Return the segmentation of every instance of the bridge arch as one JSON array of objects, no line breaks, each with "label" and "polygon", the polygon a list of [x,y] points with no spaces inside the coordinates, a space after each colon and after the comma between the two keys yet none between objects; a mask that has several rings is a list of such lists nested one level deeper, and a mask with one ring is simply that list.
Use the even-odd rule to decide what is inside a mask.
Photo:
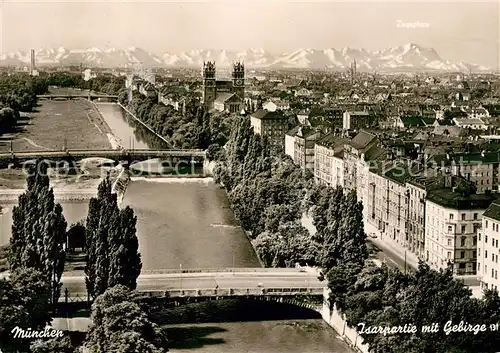
[{"label": "bridge arch", "polygon": [[303,298],[290,298],[270,296],[251,296],[227,297],[228,296],[209,297],[143,298],[141,299],[149,309],[151,315],[158,324],[170,324],[196,322],[220,322],[243,321],[269,321],[312,319],[321,319],[322,298],[317,298],[316,304]]}]

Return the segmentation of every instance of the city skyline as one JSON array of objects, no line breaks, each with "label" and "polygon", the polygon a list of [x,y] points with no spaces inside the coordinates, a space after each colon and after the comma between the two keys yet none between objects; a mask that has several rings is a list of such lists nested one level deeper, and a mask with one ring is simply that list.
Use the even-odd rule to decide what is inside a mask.
[{"label": "city skyline", "polygon": [[[0,7],[0,52],[4,53],[30,49],[63,47],[71,49],[97,47],[102,49],[113,48],[139,47],[156,54],[209,48],[235,50],[254,48],[263,48],[271,52],[290,52],[303,48],[321,49],[350,47],[377,50],[413,43],[435,49],[442,58],[451,61],[463,61],[498,68],[500,51],[498,3],[444,2],[438,3],[418,2],[311,2],[303,3],[278,1],[230,3],[226,1],[212,2],[156,2],[140,3],[128,1],[112,1],[26,2],[5,0]],[[33,24],[27,28],[26,23]]]}]

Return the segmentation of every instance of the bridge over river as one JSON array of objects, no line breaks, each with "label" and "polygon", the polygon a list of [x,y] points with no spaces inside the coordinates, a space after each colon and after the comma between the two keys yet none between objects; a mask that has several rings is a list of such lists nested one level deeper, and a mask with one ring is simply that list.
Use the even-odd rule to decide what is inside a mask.
[{"label": "bridge over river", "polygon": [[83,93],[81,94],[55,94],[37,95],[38,100],[39,99],[52,100],[59,100],[63,99],[67,100],[78,99],[83,99],[94,100],[96,99],[100,100],[102,99],[115,101],[118,99],[118,95],[113,95],[93,93],[89,93],[87,94]]},{"label": "bridge over river", "polygon": [[[220,296],[224,297],[241,296],[285,296],[308,295],[322,296],[326,282],[319,281],[318,274],[315,270],[296,269],[256,268],[245,269],[241,268],[227,269],[198,269],[154,271],[149,272],[143,271],[138,279],[137,290],[145,295],[153,297],[209,297]],[[62,295],[59,301],[72,300],[77,298],[86,299],[86,293],[85,280],[83,276],[62,276]],[[66,289],[68,298],[66,299],[64,294]]]},{"label": "bridge over river", "polygon": [[159,159],[163,161],[171,163],[173,165],[180,163],[188,164],[192,162],[197,163],[203,163],[205,159],[206,155],[205,151],[200,149],[188,150],[171,150],[135,149],[131,150],[123,149],[97,150],[69,150],[54,150],[32,151],[0,153],[0,168],[8,166],[9,164],[22,165],[27,162],[39,159],[45,160],[51,162],[66,162],[77,161],[88,158],[101,158],[113,160],[120,163],[130,164],[144,161],[152,159]]}]

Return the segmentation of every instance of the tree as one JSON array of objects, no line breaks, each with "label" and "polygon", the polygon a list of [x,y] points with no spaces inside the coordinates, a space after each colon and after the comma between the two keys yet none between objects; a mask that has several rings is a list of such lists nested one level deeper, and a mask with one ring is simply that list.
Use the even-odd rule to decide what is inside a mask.
[{"label": "tree", "polygon": [[77,248],[85,249],[85,243],[86,245],[85,236],[85,227],[83,223],[84,222],[78,222],[70,226],[67,232],[68,246],[69,249],[73,250]]},{"label": "tree", "polygon": [[167,346],[167,342],[161,330],[156,324],[152,323],[136,301],[136,294],[123,286],[119,285],[109,289],[97,298],[92,306],[92,324],[88,332],[85,344],[84,345],[90,353],[111,352],[130,353],[140,352],[149,353],[163,353],[168,351]]},{"label": "tree", "polygon": [[60,353],[71,353],[75,352],[75,348],[73,346],[69,337],[65,336],[61,338],[54,338],[47,340],[38,340],[32,343],[30,347],[32,353],[51,353],[55,352]]},{"label": "tree", "polygon": [[[487,325],[492,324],[498,324],[500,321],[500,299],[498,291],[494,290],[486,290],[483,297],[480,302],[481,312],[481,316],[480,320]],[[500,331],[492,331],[487,332],[483,340],[482,345],[483,343],[482,349],[489,351],[495,351],[500,345]]]},{"label": "tree", "polygon": [[37,162],[29,168],[29,174],[27,180],[27,190],[19,198],[18,206],[13,208],[13,221],[9,255],[9,264],[11,269],[30,268],[40,271],[45,279],[52,286],[52,302],[56,303],[59,297],[60,281],[64,267],[65,258],[64,245],[66,241],[66,230],[67,224],[63,215],[61,205],[55,203],[53,190],[49,186],[49,179],[47,175],[47,165],[41,162]]},{"label": "tree", "polygon": [[136,233],[136,226],[137,218],[131,208],[127,206],[125,209],[119,211],[116,215],[117,216],[114,220],[114,225],[111,229],[110,236],[110,253],[111,253],[108,283],[109,287],[119,284],[123,285],[131,289],[136,289],[137,279],[140,274],[142,266],[141,258],[138,249],[139,245]]},{"label": "tree", "polygon": [[223,151],[221,147],[217,143],[209,145],[206,151],[206,158],[210,161],[217,161],[222,159],[223,157]]},{"label": "tree", "polygon": [[3,109],[0,105],[0,133],[4,133],[12,131],[16,123],[18,118],[15,110],[9,107],[4,107]]},{"label": "tree", "polygon": [[19,269],[12,272],[9,279],[0,279],[0,349],[8,351],[9,347],[14,347],[22,351],[26,351],[29,347],[29,341],[13,337],[11,331],[16,327],[23,329],[39,330],[44,328],[51,320],[49,313],[50,308],[51,288],[45,279],[44,274],[32,269]]},{"label": "tree", "polygon": [[87,290],[90,297],[94,298],[105,292],[107,288],[119,284],[125,285],[131,289],[136,289],[136,281],[142,266],[138,249],[138,242],[136,234],[136,218],[130,206],[120,211],[118,207],[116,195],[112,191],[112,181],[108,175],[99,185],[97,198],[90,199],[85,233],[87,253],[87,258],[85,270]]},{"label": "tree", "polygon": [[326,276],[330,293],[329,301],[331,308],[335,305],[342,310],[345,306],[346,297],[350,289],[355,283],[357,274],[362,270],[361,266],[344,262],[326,271]]},{"label": "tree", "polygon": [[346,201],[340,212],[340,217],[341,221],[339,225],[338,234],[339,235],[337,244],[341,247],[341,260],[363,265],[368,256],[368,250],[366,244],[366,235],[364,231],[363,214],[363,207],[362,203],[357,201],[356,191],[352,191],[347,196]]}]

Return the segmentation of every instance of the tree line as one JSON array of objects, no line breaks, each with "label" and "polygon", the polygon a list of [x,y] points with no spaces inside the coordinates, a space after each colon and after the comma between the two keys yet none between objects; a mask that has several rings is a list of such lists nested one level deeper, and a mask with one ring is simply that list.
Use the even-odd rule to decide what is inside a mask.
[{"label": "tree line", "polygon": [[96,353],[106,351],[162,353],[166,348],[165,339],[159,328],[150,321],[136,299],[137,295],[134,291],[142,266],[136,233],[136,217],[130,207],[119,209],[109,176],[103,180],[99,187],[97,197],[91,199],[85,225],[78,224],[68,229],[61,204],[55,202],[54,192],[50,185],[46,164],[40,161],[29,166],[26,191],[19,198],[18,205],[13,208],[13,220],[8,259],[10,276],[0,279],[0,351],[14,353],[77,352],[68,338],[42,341],[14,338],[11,332],[16,326],[22,329],[42,330],[56,315],[62,285],[61,281],[66,257],[67,236],[77,227],[84,227],[86,250],[85,282],[89,296],[93,300],[92,309],[93,323],[87,335],[84,345],[88,351]]},{"label": "tree line", "polygon": [[212,144],[224,145],[228,141],[232,121],[237,118],[225,112],[214,112],[208,113],[199,103],[195,98],[187,98],[183,109],[175,110],[173,106],[159,103],[157,97],[146,97],[140,94],[135,94],[129,104],[129,108],[136,116],[139,119],[150,127],[155,132],[169,141],[173,148],[185,149],[198,148],[206,149]]},{"label": "tree line", "polygon": [[[331,267],[340,256],[347,258],[353,257],[362,263],[367,255],[365,240],[366,236],[362,230],[362,206],[357,202],[355,193],[344,195],[342,190],[315,186],[311,173],[303,171],[295,166],[290,158],[283,154],[272,153],[267,140],[259,135],[253,133],[248,117],[236,120],[230,138],[224,149],[212,147],[207,151],[218,159],[214,172],[214,177],[227,191],[229,199],[236,216],[245,230],[253,240],[253,244],[260,258],[266,266],[291,267],[297,263],[308,264],[314,266]],[[336,197],[337,207],[322,211],[322,207],[313,208],[312,214],[328,213],[329,219],[342,219],[343,222],[322,227],[316,223],[317,232],[313,234],[301,224],[304,213],[309,210],[311,204],[323,197]]]},{"label": "tree line", "polygon": [[37,105],[36,95],[46,92],[47,87],[43,80],[24,74],[0,74],[0,134],[4,133],[13,132],[20,117],[20,112],[31,112]]},{"label": "tree line", "polygon": [[91,90],[96,92],[114,95],[122,94],[126,92],[125,87],[125,76],[117,76],[110,74],[100,74],[86,81],[83,78],[82,74],[77,74],[65,72],[57,72],[39,76],[46,82],[47,86],[53,86],[74,88],[78,88],[84,90]]},{"label": "tree line", "polygon": [[[231,135],[224,149],[213,146],[209,149],[210,156],[217,161],[214,173],[214,179],[226,189],[232,207],[243,228],[252,237],[254,246],[262,262],[269,267],[289,267],[298,262],[320,267],[328,284],[331,308],[335,308],[345,315],[350,326],[356,328],[360,322],[368,326],[395,326],[414,323],[419,329],[418,333],[393,335],[369,334],[362,335],[363,340],[373,352],[386,353],[428,352],[433,353],[460,353],[495,352],[500,345],[500,331],[490,331],[488,325],[498,323],[500,319],[500,299],[496,291],[488,291],[482,299],[471,298],[471,292],[462,281],[456,280],[450,270],[436,271],[421,263],[416,273],[403,274],[399,269],[391,269],[384,265],[377,267],[370,261],[363,224],[363,205],[357,201],[356,193],[321,185],[315,185],[311,175],[295,166],[287,156],[272,154],[265,138],[253,134],[248,119],[240,119],[234,122]],[[448,320],[458,325],[462,320],[472,324],[487,324],[488,331],[477,334],[469,333],[452,333],[447,335],[442,329]],[[420,327],[438,323],[441,330],[435,333],[421,333]],[[303,228],[301,220],[305,212],[311,215],[314,229]]]}]

